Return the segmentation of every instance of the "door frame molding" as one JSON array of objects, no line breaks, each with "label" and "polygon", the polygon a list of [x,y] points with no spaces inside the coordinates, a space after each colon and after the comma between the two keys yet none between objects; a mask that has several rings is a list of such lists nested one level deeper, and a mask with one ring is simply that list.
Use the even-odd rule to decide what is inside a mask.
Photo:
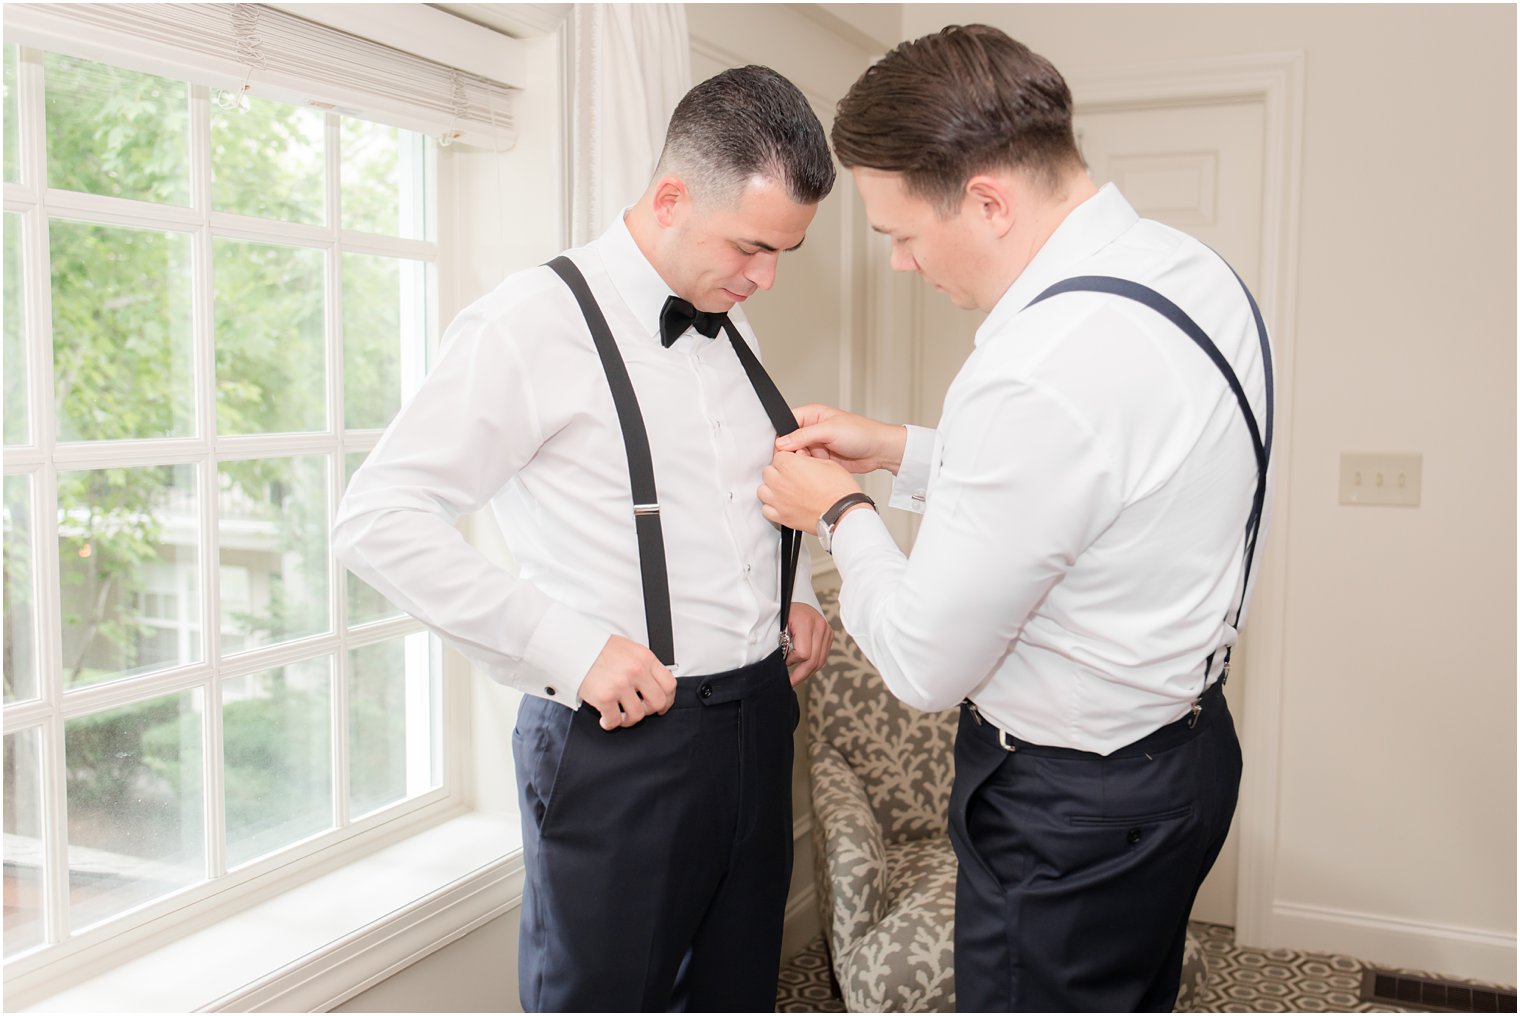
[{"label": "door frame molding", "polygon": [[[1181,61],[1070,80],[1076,114],[1219,102],[1259,101],[1264,109],[1264,150],[1260,275],[1257,296],[1273,336],[1277,398],[1274,443],[1274,503],[1282,509],[1289,505],[1293,427],[1293,387],[1304,110],[1305,55],[1297,51],[1194,61]],[[1237,817],[1240,830],[1236,943],[1264,948],[1275,944],[1276,889],[1284,645],[1290,535],[1286,510],[1274,511],[1264,559],[1253,591],[1248,635],[1242,639],[1240,656],[1250,678],[1246,683],[1243,740],[1247,744]]]}]

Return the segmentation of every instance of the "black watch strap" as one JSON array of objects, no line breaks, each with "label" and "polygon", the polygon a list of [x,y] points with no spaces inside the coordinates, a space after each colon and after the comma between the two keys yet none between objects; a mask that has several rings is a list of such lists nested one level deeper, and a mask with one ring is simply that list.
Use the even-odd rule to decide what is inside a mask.
[{"label": "black watch strap", "polygon": [[844,512],[854,505],[861,504],[869,505],[875,510],[875,501],[863,492],[854,492],[841,498],[825,511],[821,517],[823,524],[831,531],[838,522]]}]

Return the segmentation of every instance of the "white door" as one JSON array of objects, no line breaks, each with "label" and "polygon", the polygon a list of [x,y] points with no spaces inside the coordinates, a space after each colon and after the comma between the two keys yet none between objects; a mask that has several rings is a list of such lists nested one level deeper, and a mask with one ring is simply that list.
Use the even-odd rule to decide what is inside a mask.
[{"label": "white door", "polygon": [[[1218,251],[1258,295],[1262,229],[1265,106],[1259,101],[1230,102],[1078,111],[1076,121],[1079,143],[1096,183],[1114,182],[1142,216],[1172,225],[1200,239]],[[1195,904],[1193,919],[1233,926],[1236,922],[1238,867],[1238,821]],[[1242,649],[1233,654],[1228,700],[1238,730],[1244,730],[1245,675]]]}]

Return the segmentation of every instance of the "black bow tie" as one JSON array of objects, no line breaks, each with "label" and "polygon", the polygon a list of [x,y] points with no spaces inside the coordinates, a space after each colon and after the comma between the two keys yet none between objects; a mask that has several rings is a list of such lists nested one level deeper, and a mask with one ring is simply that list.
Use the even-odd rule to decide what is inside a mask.
[{"label": "black bow tie", "polygon": [[709,338],[716,337],[727,318],[726,313],[712,313],[697,311],[690,302],[672,295],[666,301],[661,311],[660,326],[662,345],[667,349],[690,327]]}]

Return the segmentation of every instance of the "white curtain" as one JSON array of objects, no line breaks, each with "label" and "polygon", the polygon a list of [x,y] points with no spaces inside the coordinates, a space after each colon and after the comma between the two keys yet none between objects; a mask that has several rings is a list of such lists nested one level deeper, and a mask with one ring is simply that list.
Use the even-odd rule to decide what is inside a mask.
[{"label": "white curtain", "polygon": [[647,187],[660,152],[669,115],[691,85],[690,42],[683,4],[577,4],[573,6],[572,149],[571,241],[576,247],[598,236],[628,204],[633,203]]}]

